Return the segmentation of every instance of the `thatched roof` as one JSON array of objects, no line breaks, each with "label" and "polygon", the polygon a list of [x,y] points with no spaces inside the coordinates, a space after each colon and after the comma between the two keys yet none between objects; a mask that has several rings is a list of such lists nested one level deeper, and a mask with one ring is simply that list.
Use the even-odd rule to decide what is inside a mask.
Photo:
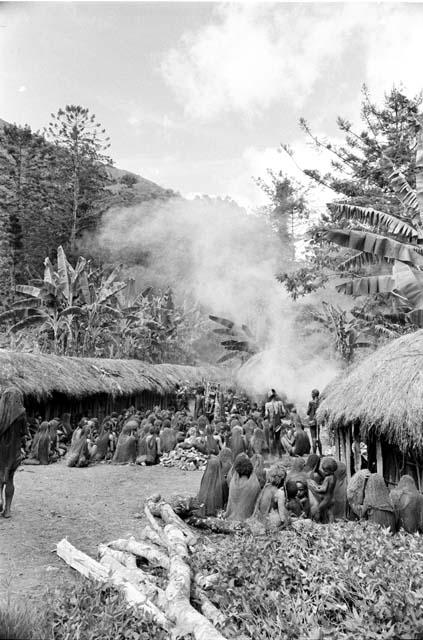
[{"label": "thatched roof", "polygon": [[161,364],[155,365],[136,360],[81,358],[46,355],[0,350],[0,391],[11,384],[17,387],[25,394],[33,396],[39,401],[46,399],[54,392],[61,393],[73,398],[81,398],[97,394],[106,394],[116,396],[130,396],[146,391],[163,394],[173,391],[176,383],[187,382],[192,385],[206,378],[223,383],[229,381],[228,371],[222,368],[209,366],[196,367],[172,364]]},{"label": "thatched roof", "polygon": [[397,446],[403,451],[411,449],[423,450],[423,329],[396,339],[378,350],[331,383],[324,391],[317,417],[321,420],[325,419],[330,429],[338,429],[359,420],[361,432],[364,437],[371,431]]}]

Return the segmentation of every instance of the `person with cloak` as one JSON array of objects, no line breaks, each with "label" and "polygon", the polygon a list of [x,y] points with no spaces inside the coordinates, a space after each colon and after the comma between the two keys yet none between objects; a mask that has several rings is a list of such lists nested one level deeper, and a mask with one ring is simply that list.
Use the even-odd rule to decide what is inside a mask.
[{"label": "person with cloak", "polygon": [[347,517],[347,487],[346,464],[342,462],[338,462],[338,467],[334,474],[336,482],[333,497],[334,501],[333,510],[333,515],[335,520],[345,520]]},{"label": "person with cloak", "polygon": [[162,425],[162,429],[160,433],[160,448],[163,453],[168,453],[174,449],[176,445],[177,440],[175,431],[171,427],[171,423],[169,419],[165,419]]},{"label": "person with cloak", "polygon": [[115,464],[124,464],[135,463],[137,455],[137,440],[134,434],[138,427],[138,422],[130,418],[123,427],[116,446],[116,450],[114,454],[112,462]]},{"label": "person with cloak", "polygon": [[110,417],[106,417],[103,421],[100,430],[100,432],[96,440],[95,449],[92,457],[94,461],[98,462],[106,460],[111,454],[111,443],[112,437],[111,433],[113,426],[112,422]]},{"label": "person with cloak", "polygon": [[233,466],[233,473],[230,481],[228,503],[224,516],[226,518],[233,521],[244,521],[252,516],[257,498],[260,492],[260,485],[256,475],[253,470],[253,466],[249,458],[244,454],[240,454],[236,459]]},{"label": "person with cloak", "polygon": [[383,477],[377,473],[373,473],[368,477],[364,493],[364,500],[359,512],[360,518],[366,518],[368,521],[376,523],[385,528],[389,528],[392,534],[396,532],[396,517],[391,499]]},{"label": "person with cloak", "polygon": [[254,454],[251,458],[251,461],[253,465],[254,472],[256,475],[260,485],[261,490],[263,488],[266,482],[266,472],[264,468],[264,460],[262,455],[258,454]]},{"label": "person with cloak", "polygon": [[197,497],[200,507],[196,513],[201,517],[216,516],[217,512],[221,510],[226,506],[227,494],[226,480],[220,456],[211,455],[208,461],[202,477],[199,491]]},{"label": "person with cloak", "polygon": [[398,521],[398,528],[403,527],[408,533],[423,532],[423,496],[417,489],[414,479],[409,475],[405,475],[401,477],[397,487],[391,490],[390,496],[392,504],[396,513]]},{"label": "person with cloak", "polygon": [[10,518],[11,514],[10,512],[14,493],[14,475],[22,459],[21,448],[21,443],[26,431],[26,413],[23,402],[23,396],[19,389],[12,387],[8,387],[3,392],[0,398],[0,514],[5,518]]},{"label": "person with cloak", "polygon": [[79,438],[74,438],[66,457],[66,464],[70,467],[87,467],[90,461],[90,440],[89,442],[90,431],[89,427],[86,425],[80,429]]},{"label": "person with cloak", "polygon": [[24,462],[24,464],[33,465],[37,464],[46,465],[51,462],[52,454],[51,450],[52,448],[49,425],[48,421],[43,421],[40,425],[34,437],[29,457]]},{"label": "person with cloak", "polygon": [[239,423],[234,423],[231,429],[231,432],[229,445],[232,451],[234,459],[241,453],[245,452],[247,448],[245,438],[243,434],[243,430]]},{"label": "person with cloak", "polygon": [[267,459],[269,451],[268,443],[266,441],[263,429],[261,427],[257,426],[254,431],[253,435],[250,442],[250,448],[252,453],[260,454]]}]

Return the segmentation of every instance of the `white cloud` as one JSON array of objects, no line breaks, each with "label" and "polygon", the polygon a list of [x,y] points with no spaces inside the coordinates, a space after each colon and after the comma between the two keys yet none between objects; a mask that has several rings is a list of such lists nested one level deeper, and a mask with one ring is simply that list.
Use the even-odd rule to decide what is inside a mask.
[{"label": "white cloud", "polygon": [[327,86],[331,84],[334,64],[345,64],[344,76],[347,90],[352,70],[356,70],[356,82],[366,82],[377,92],[387,90],[396,82],[403,81],[406,88],[419,89],[423,83],[418,68],[423,52],[422,26],[423,6],[408,4],[363,4],[359,3],[302,5],[257,3],[218,5],[211,23],[184,35],[176,47],[168,52],[163,59],[161,69],[165,79],[183,105],[187,115],[204,119],[214,118],[226,112],[235,112],[250,117],[261,113],[274,103],[285,101],[298,108],[303,106],[320,81]]},{"label": "white cloud", "polygon": [[22,93],[27,91],[27,87],[25,85],[21,85],[18,89],[18,92]]}]

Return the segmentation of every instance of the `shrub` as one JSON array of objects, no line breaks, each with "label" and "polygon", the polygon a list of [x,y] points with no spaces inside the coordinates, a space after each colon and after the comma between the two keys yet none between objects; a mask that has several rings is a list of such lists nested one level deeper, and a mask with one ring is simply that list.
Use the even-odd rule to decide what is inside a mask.
[{"label": "shrub", "polygon": [[219,536],[212,548],[210,542],[191,557],[196,571],[203,573],[220,571],[219,585],[209,592],[210,599],[220,608],[230,621],[233,635],[246,639],[275,640],[318,638],[340,640],[402,638],[409,640],[423,638],[423,555],[421,551],[421,536],[402,533],[393,536],[374,524],[349,522],[323,526],[305,520],[296,522],[292,529],[265,537],[241,536]]}]

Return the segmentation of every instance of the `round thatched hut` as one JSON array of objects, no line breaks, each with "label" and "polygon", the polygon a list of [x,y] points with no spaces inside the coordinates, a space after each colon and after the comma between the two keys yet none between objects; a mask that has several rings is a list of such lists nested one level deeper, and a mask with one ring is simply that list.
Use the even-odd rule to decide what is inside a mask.
[{"label": "round thatched hut", "polygon": [[335,380],[324,390],[317,420],[324,423],[334,433],[336,454],[338,458],[346,461],[348,476],[360,467],[360,441],[367,442],[369,466],[383,474],[388,484],[396,484],[401,475],[408,473],[414,476],[419,487],[423,485],[423,329],[396,339],[378,350]]}]

